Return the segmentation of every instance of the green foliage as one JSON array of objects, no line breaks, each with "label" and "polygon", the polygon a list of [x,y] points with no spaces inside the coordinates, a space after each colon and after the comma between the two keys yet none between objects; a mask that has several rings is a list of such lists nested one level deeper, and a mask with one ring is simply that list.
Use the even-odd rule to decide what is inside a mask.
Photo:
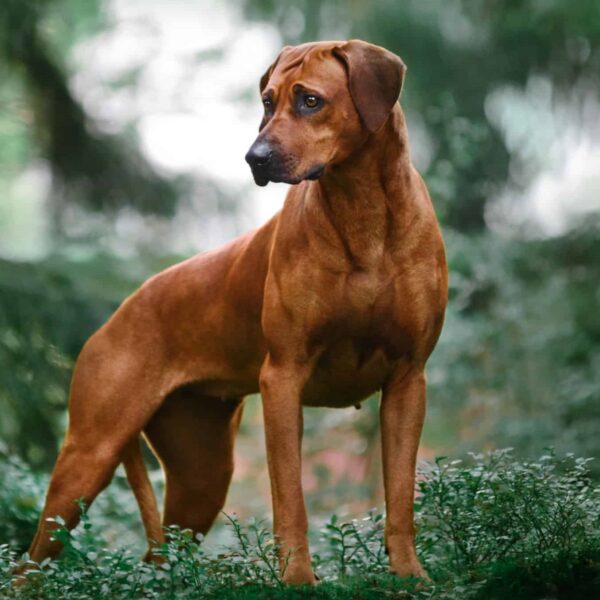
[{"label": "green foliage", "polygon": [[73,363],[84,342],[114,311],[123,297],[133,290],[150,270],[140,264],[124,264],[104,256],[97,256],[89,260],[67,261],[56,256],[41,263],[17,263],[0,260],[0,413],[0,438],[10,451],[18,454],[34,466],[50,467],[55,459],[58,439],[62,436],[70,375]]},{"label": "green foliage", "polygon": [[0,543],[8,544],[13,549],[19,552],[25,551],[33,539],[45,492],[45,479],[35,474],[19,459],[15,457],[7,457],[0,447]]},{"label": "green foliage", "polygon": [[[429,415],[427,423],[426,443],[455,452],[457,443],[465,450],[477,451],[490,445],[514,447],[520,455],[538,456],[544,447],[555,446],[559,452],[600,457],[600,362],[600,323],[597,309],[597,283],[600,278],[599,219],[590,217],[587,223],[562,236],[547,240],[505,240],[487,235],[480,238],[446,232],[451,272],[451,301],[441,339],[428,365]],[[592,464],[591,468],[597,476],[600,464]],[[452,431],[456,437],[443,438]]]},{"label": "green foliage", "polygon": [[[48,160],[53,170],[56,190],[64,201],[76,203],[95,210],[112,210],[131,205],[141,212],[172,215],[177,201],[189,191],[189,184],[182,179],[168,178],[156,173],[137,147],[137,140],[120,135],[111,135],[99,133],[69,88],[66,70],[57,57],[53,42],[64,50],[65,41],[73,37],[61,14],[68,14],[73,2],[29,0],[5,0],[0,16],[0,64],[18,79],[24,90],[21,103],[27,107],[35,133],[39,154]],[[87,8],[75,11],[80,21],[94,22],[96,27],[100,27],[99,2],[77,3]],[[20,111],[16,109],[14,119],[21,120]],[[47,32],[58,32],[55,41]]]},{"label": "green foliage", "polygon": [[385,547],[383,541],[384,520],[382,514],[372,510],[366,518],[353,520],[349,522],[339,522],[337,515],[333,515],[322,531],[323,535],[321,539],[323,550],[322,554],[316,554],[313,558],[318,574],[334,578],[350,574],[357,575],[367,572],[373,574],[381,574],[387,571],[387,561]]},{"label": "green foliage", "polygon": [[568,457],[560,461],[551,453],[534,462],[516,463],[507,450],[487,455],[473,455],[470,462],[437,460],[435,466],[428,468],[419,484],[421,494],[419,500],[420,548],[430,564],[443,564],[455,571],[475,569],[509,559],[526,564],[532,557],[543,562],[567,555],[579,549],[600,544],[600,488],[593,485],[590,479],[587,459]]},{"label": "green foliage", "polygon": [[[383,539],[383,515],[372,511],[365,519],[343,522],[335,515],[324,525],[314,557],[314,568],[322,582],[314,589],[284,587],[279,576],[275,544],[269,531],[258,521],[243,525],[234,517],[226,517],[234,540],[218,554],[205,548],[202,537],[172,526],[167,531],[167,542],[155,550],[157,562],[143,563],[126,548],[108,548],[84,509],[80,526],[70,533],[60,518],[55,518],[56,536],[66,547],[59,561],[46,561],[27,575],[28,585],[10,588],[11,573],[17,559],[13,543],[0,546],[0,592],[4,597],[25,598],[191,598],[372,598],[399,597],[420,599],[527,598],[552,596],[559,598],[589,598],[600,592],[600,488],[590,481],[587,460],[568,457],[559,460],[552,453],[532,462],[516,462],[507,450],[484,455],[475,455],[469,462],[438,460],[421,473],[416,511],[418,528],[417,549],[432,578],[432,582],[418,582],[388,575]],[[14,470],[25,470],[24,465],[15,463]]]}]

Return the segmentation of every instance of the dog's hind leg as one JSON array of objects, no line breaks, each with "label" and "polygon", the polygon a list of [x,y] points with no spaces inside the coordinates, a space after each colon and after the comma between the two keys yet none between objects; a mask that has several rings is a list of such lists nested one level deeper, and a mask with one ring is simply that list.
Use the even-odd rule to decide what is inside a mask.
[{"label": "dog's hind leg", "polygon": [[145,560],[152,560],[156,557],[151,551],[165,541],[156,499],[142,454],[140,440],[136,437],[127,443],[122,456],[127,478],[137,501],[149,546],[148,551],[145,556]]},{"label": "dog's hind leg", "polygon": [[29,551],[30,557],[36,562],[58,555],[62,544],[50,538],[56,526],[46,520],[56,516],[61,516],[70,530],[79,522],[80,510],[76,502],[81,499],[89,506],[98,494],[110,481],[117,465],[121,462],[126,445],[138,435],[162,401],[160,375],[148,355],[112,343],[101,331],[89,340],[79,358],[73,375],[69,407],[69,425],[67,434],[52,474],[45,504],[35,536]]},{"label": "dog's hind leg", "polygon": [[224,400],[199,395],[189,388],[184,388],[169,396],[149,422],[145,430],[145,434],[165,470],[166,486],[163,522],[165,526],[174,525],[190,529],[196,533],[206,534],[224,505],[234,466],[233,452],[235,439],[242,413],[242,399]]}]

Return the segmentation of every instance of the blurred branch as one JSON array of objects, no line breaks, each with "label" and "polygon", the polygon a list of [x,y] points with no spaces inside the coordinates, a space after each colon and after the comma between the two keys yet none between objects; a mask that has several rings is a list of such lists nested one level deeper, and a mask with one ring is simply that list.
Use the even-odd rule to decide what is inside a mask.
[{"label": "blurred branch", "polygon": [[43,156],[49,160],[58,187],[67,201],[74,202],[94,210],[113,210],[125,206],[131,206],[142,212],[169,215],[173,213],[178,198],[184,191],[184,183],[156,174],[131,141],[121,136],[98,133],[80,104],[69,89],[66,76],[54,57],[40,30],[45,9],[52,3],[48,0],[5,0],[0,15],[0,61],[13,71],[20,74],[26,82],[29,102],[33,111],[35,128]]}]

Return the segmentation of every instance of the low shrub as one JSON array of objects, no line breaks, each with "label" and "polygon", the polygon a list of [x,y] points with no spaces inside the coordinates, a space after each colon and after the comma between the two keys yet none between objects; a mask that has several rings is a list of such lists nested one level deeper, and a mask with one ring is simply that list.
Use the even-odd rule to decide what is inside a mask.
[{"label": "low shrub", "polygon": [[10,586],[11,574],[18,557],[15,533],[0,548],[0,596],[8,598],[80,599],[171,598],[415,598],[420,600],[442,598],[469,599],[518,598],[590,598],[600,594],[600,488],[589,479],[587,460],[572,457],[558,458],[551,453],[534,462],[518,462],[506,450],[484,455],[475,455],[463,462],[440,459],[422,469],[416,506],[418,552],[432,577],[430,582],[403,579],[389,575],[383,539],[384,516],[374,510],[365,519],[343,522],[335,515],[324,525],[318,543],[314,545],[314,568],[322,582],[315,588],[285,588],[279,576],[275,544],[269,530],[260,521],[242,525],[234,516],[226,516],[234,541],[217,554],[205,548],[202,537],[174,527],[167,529],[167,542],[156,549],[157,563],[143,563],[129,548],[107,548],[83,506],[81,526],[69,533],[57,517],[56,536],[66,547],[59,561],[45,561],[27,575],[27,583],[17,588]]},{"label": "low shrub", "polygon": [[18,552],[25,551],[34,535],[41,508],[41,504],[45,494],[45,479],[32,473],[27,467],[23,461],[16,457],[7,457],[0,448],[0,543],[8,544],[12,549]]},{"label": "low shrub", "polygon": [[435,581],[448,581],[469,587],[464,597],[498,598],[534,598],[549,595],[567,598],[590,598],[587,589],[591,585],[600,592],[600,487],[590,479],[589,460],[568,455],[561,459],[550,452],[536,461],[515,461],[510,450],[501,450],[485,455],[472,453],[470,461],[439,459],[424,468],[416,510],[418,551]]}]

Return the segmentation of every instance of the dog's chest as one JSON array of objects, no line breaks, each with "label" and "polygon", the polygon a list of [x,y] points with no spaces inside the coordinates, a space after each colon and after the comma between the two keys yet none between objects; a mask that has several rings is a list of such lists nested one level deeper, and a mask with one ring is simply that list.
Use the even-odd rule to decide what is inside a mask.
[{"label": "dog's chest", "polygon": [[336,299],[340,305],[339,311],[349,313],[354,313],[355,317],[368,315],[376,305],[385,310],[384,304],[390,300],[388,290],[393,280],[393,275],[382,269],[355,269],[346,274],[339,295]]},{"label": "dog's chest", "polygon": [[321,321],[325,329],[339,325],[354,338],[376,339],[381,343],[386,336],[390,324],[398,319],[397,305],[408,300],[402,297],[402,289],[401,276],[385,257],[369,268],[355,268],[342,273],[329,281],[323,282],[326,287],[314,288],[308,293],[317,295],[324,300],[320,314],[314,314],[315,326]]},{"label": "dog's chest", "polygon": [[[361,271],[351,274],[339,288],[337,294],[329,293],[329,304],[313,322],[313,328],[308,334],[309,345],[315,348],[318,355],[312,374],[303,394],[303,404],[339,407],[349,406],[359,402],[381,388],[398,362],[410,357],[415,344],[412,320],[403,318],[407,311],[402,310],[402,295],[397,292],[398,283],[393,277]],[[405,297],[403,302],[408,302],[409,298]]]},{"label": "dog's chest", "polygon": [[439,311],[435,300],[438,296],[437,267],[431,255],[424,257],[406,246],[395,252],[373,242],[368,252],[351,261],[347,253],[334,246],[318,253],[300,245],[298,252],[286,255],[271,280],[273,293],[268,295],[263,318],[267,339],[284,353],[297,352],[298,360],[311,362],[313,369],[302,394],[302,400],[305,405],[341,407],[354,405],[382,388],[394,370],[403,362],[409,362],[420,355],[432,336]]},{"label": "dog's chest", "polygon": [[391,360],[382,346],[370,346],[370,340],[344,338],[333,342],[322,350],[302,394],[302,403],[309,406],[343,407],[355,405],[381,388],[388,376],[395,361]]}]

